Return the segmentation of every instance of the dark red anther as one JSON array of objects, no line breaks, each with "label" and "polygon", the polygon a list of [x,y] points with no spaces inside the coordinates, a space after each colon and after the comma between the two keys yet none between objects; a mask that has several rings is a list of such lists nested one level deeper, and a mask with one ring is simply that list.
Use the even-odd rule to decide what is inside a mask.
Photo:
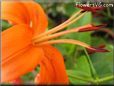
[{"label": "dark red anther", "polygon": [[105,48],[105,45],[100,45],[96,48],[91,49],[87,49],[88,53],[91,54],[95,53],[96,52],[109,52],[109,50],[103,48]]},{"label": "dark red anther", "polygon": [[[105,8],[103,7],[92,7],[88,6],[76,5],[76,7],[83,9],[85,11],[91,11],[92,13],[96,13],[97,11],[102,10]],[[82,12],[83,12],[83,11],[82,10]]]},{"label": "dark red anther", "polygon": [[99,25],[96,26],[94,25],[88,26],[90,27],[80,29],[79,32],[83,32],[90,31],[99,30],[99,29],[104,27],[108,24],[103,24]]}]

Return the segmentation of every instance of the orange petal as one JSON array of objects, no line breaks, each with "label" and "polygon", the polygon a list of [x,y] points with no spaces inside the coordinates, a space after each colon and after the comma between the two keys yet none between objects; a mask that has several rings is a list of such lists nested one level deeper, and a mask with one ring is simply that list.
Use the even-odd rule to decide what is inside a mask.
[{"label": "orange petal", "polygon": [[29,49],[28,49],[24,52],[20,54],[16,55],[18,56],[11,57],[13,58],[3,64],[2,65],[2,76],[1,80],[2,82],[6,82],[11,81],[16,79],[24,74],[25,74],[33,70],[40,62],[42,60],[43,52],[41,48],[36,48],[32,46],[29,46]]},{"label": "orange petal", "polygon": [[14,23],[14,24],[21,23],[25,23],[29,24],[30,20],[29,21],[29,16],[26,15],[28,14],[26,9],[22,3],[15,1],[17,2],[13,1],[8,2],[10,1],[2,1],[1,8],[2,6],[1,10],[2,8],[1,13],[1,17],[2,19],[10,21]]},{"label": "orange petal", "polygon": [[30,17],[32,26],[35,31],[35,35],[36,35],[45,31],[47,27],[48,23],[47,18],[41,6],[37,3],[30,1],[32,2],[25,3],[27,2],[23,3],[27,9],[28,13],[28,14]]},{"label": "orange petal", "polygon": [[[43,65],[44,64],[45,67],[43,72],[41,69],[40,75],[40,79],[38,80],[39,84],[41,82],[42,84],[44,80],[44,83],[46,78],[46,81],[50,84],[68,84],[69,80],[68,82],[68,77],[65,70],[65,67],[63,58],[59,51],[55,48],[49,45],[45,45],[47,46],[43,46],[43,50],[45,55],[45,59],[46,58],[49,60],[48,65],[51,64],[51,66],[53,69],[53,71],[51,70],[47,72],[44,71],[47,71],[49,66],[46,66],[46,63],[44,63],[41,65],[42,70],[43,68],[42,69]],[[50,76],[50,80],[49,78]],[[49,75],[50,74],[52,75]]]},{"label": "orange petal", "polygon": [[50,60],[45,57],[44,58],[40,64],[40,73],[38,73],[35,79],[35,82],[39,84],[51,84],[54,80],[55,76],[54,78],[54,72],[53,67],[50,61]]},{"label": "orange petal", "polygon": [[14,55],[24,48],[31,44],[32,43],[31,40],[33,35],[32,30],[32,29],[28,27],[28,26],[24,24],[19,24],[21,25],[16,25],[2,32],[2,61],[8,59],[13,55]]},{"label": "orange petal", "polygon": [[22,83],[22,79],[20,77],[16,79],[10,82],[13,84],[21,84]]},{"label": "orange petal", "polygon": [[3,19],[13,22],[13,24],[15,24],[24,23],[29,24],[30,27],[31,25],[34,30],[35,34],[38,34],[44,32],[46,30],[48,23],[47,18],[43,10],[39,4],[31,0],[29,1],[9,1],[11,2],[7,1],[3,1],[2,4],[2,13],[1,11],[2,15],[2,19]]}]

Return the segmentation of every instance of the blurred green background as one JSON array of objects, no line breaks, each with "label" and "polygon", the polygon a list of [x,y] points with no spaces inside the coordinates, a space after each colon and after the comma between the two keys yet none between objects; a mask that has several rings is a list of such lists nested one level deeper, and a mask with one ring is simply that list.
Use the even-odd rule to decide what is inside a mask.
[{"label": "blurred green background", "polygon": [[[60,50],[63,56],[65,61],[66,69],[68,76],[69,76],[70,84],[74,84],[77,85],[82,84],[86,85],[93,84],[114,84],[114,80],[113,75],[114,71],[113,70],[114,65],[113,60],[114,60],[113,56],[113,46],[114,38],[113,29],[114,16],[113,9],[112,7],[108,7],[98,13],[101,15],[95,15],[91,13],[90,12],[85,15],[75,23],[74,23],[63,30],[65,30],[70,29],[92,23],[93,24],[97,25],[102,24],[107,24],[107,26],[98,31],[85,32],[79,33],[73,33],[69,34],[59,37],[59,39],[65,38],[66,39],[74,39],[79,40],[93,46],[97,47],[100,45],[104,44],[106,47],[110,52],[101,53],[97,53],[89,54],[88,53],[86,49],[82,47],[70,44],[55,44],[54,46]],[[48,29],[50,29],[60,24],[66,20],[74,13],[78,11],[79,9],[74,7],[75,3],[53,3],[49,2],[51,3],[40,3],[41,5],[44,9],[48,17],[49,25]],[[36,70],[21,77],[23,79],[23,83],[33,83],[34,78],[36,74],[39,70],[39,68],[36,68]],[[11,26],[11,25],[6,22],[7,21],[2,21],[2,30],[4,30]]]}]

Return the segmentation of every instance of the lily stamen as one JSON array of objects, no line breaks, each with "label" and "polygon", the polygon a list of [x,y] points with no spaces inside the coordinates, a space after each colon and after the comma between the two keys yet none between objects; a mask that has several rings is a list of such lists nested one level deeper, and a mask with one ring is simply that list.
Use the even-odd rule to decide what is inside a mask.
[{"label": "lily stamen", "polygon": [[[65,22],[55,27],[50,30],[48,30],[47,32],[45,32],[37,36],[34,37],[33,40],[37,38],[39,38],[49,34],[51,34],[63,29],[66,27],[77,21],[79,19],[87,12],[82,13],[81,15],[79,15],[83,10],[81,10],[72,16],[72,17],[70,17],[69,19],[65,21]],[[78,17],[75,16],[79,15]],[[75,18],[76,17],[76,18]]]},{"label": "lily stamen", "polygon": [[48,44],[60,44],[58,43],[62,44],[61,43],[73,44],[82,46],[93,51],[102,52],[107,52],[107,50],[106,49],[98,48],[91,47],[91,46],[83,42],[77,40],[69,39],[62,39],[58,40],[53,40],[42,42],[38,44],[36,44],[36,46]]},{"label": "lily stamen", "polygon": [[33,40],[35,42],[33,43],[37,43],[51,39],[56,38],[63,35],[70,33],[77,32],[81,32],[90,31],[97,30],[107,25],[104,24],[95,26],[91,24],[88,24],[84,26],[81,26],[77,28],[72,29],[60,32],[50,35],[46,36]]},{"label": "lily stamen", "polygon": [[51,35],[45,36],[39,39],[35,39],[34,42],[36,43],[44,41],[58,37],[69,33],[77,32],[84,28],[88,28],[93,26],[90,24],[88,25],[87,25],[76,28],[64,31],[57,33]]},{"label": "lily stamen", "polygon": [[84,43],[77,40],[69,39],[61,39],[59,40],[53,40],[42,42],[38,44],[35,45],[39,45],[50,44],[56,44],[63,43],[74,44],[82,46],[88,48],[90,48],[90,46]]}]

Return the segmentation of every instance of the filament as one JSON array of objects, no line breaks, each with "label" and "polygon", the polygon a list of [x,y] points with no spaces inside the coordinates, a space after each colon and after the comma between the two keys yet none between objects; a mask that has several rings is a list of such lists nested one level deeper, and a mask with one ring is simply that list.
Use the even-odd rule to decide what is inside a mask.
[{"label": "filament", "polygon": [[[85,13],[82,13],[79,17],[75,18],[78,15],[79,15],[82,10],[81,10],[72,16],[72,17],[67,20],[68,20],[61,24],[60,25],[53,28],[52,29],[37,36],[36,36],[33,38],[33,40],[39,37],[39,38],[52,33],[51,34],[58,31],[63,29],[76,21],[81,18]],[[72,20],[73,18],[74,20]],[[75,18],[75,19],[74,18]],[[72,20],[72,21],[71,20]]]},{"label": "filament", "polygon": [[65,43],[78,45],[85,47],[89,49],[96,50],[87,44],[77,40],[69,39],[61,39],[59,40],[52,40],[43,42],[36,44],[36,46],[39,45],[52,44],[54,44]]},{"label": "filament", "polygon": [[88,26],[83,26],[73,29],[67,30],[62,32],[56,33],[51,35],[45,36],[41,38],[34,40],[34,42],[39,42],[51,39],[64,35],[70,33],[77,32],[81,29],[91,27],[91,25],[86,25]]}]

